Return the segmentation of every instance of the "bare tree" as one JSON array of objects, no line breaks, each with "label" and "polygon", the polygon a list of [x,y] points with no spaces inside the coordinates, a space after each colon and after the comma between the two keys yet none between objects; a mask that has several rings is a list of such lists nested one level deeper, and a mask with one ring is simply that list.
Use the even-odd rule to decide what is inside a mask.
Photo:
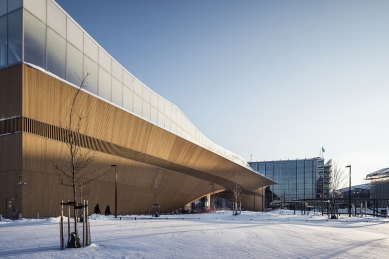
[{"label": "bare tree", "polygon": [[332,195],[333,200],[341,195],[340,190],[346,186],[346,178],[345,169],[339,162],[339,161],[334,160],[332,163],[331,171],[330,173],[331,177],[330,188]]},{"label": "bare tree", "polygon": [[333,160],[331,166],[329,167],[331,179],[330,184],[330,189],[332,193],[331,213],[331,217],[332,219],[336,219],[337,217],[337,213],[338,207],[335,203],[335,199],[341,196],[341,194],[340,189],[344,188],[346,184],[346,180],[345,169],[337,160]]},{"label": "bare tree", "polygon": [[235,208],[234,215],[237,215],[238,213],[238,208],[237,210],[238,204],[238,202],[241,202],[243,195],[243,188],[241,184],[240,185],[240,180],[238,176],[238,175],[237,171],[234,180],[233,186],[231,188],[234,198],[235,204]]},{"label": "bare tree", "polygon": [[[88,189],[87,185],[101,177],[110,171],[110,169],[105,171],[98,167],[93,165],[95,161],[95,156],[93,151],[89,149],[82,149],[82,134],[80,133],[85,118],[82,111],[77,112],[77,100],[82,88],[84,87],[90,74],[88,71],[86,75],[81,81],[79,88],[78,87],[71,104],[67,126],[63,127],[65,131],[64,139],[67,147],[67,159],[64,163],[59,165],[52,162],[50,163],[59,176],[60,184],[72,188],[74,206],[76,207],[77,203],[77,199],[78,195],[82,200],[82,195],[85,195]],[[78,238],[77,219],[76,221],[77,213],[75,208],[74,210],[74,216],[75,220],[74,225],[76,235]]]}]

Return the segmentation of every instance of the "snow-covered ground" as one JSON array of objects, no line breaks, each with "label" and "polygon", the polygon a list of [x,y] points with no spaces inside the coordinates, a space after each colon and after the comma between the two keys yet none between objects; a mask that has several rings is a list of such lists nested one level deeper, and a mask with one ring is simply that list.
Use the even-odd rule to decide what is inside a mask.
[{"label": "snow-covered ground", "polygon": [[291,212],[285,210],[281,215],[280,211],[267,213],[245,212],[237,216],[232,216],[232,212],[205,214],[162,216],[156,219],[143,216],[135,216],[122,216],[121,221],[119,218],[91,215],[91,225],[92,245],[85,248],[59,250],[59,218],[39,219],[27,219],[12,221],[1,221],[0,226],[0,257],[11,258],[191,258],[389,258],[389,218],[357,217],[349,218],[343,215],[337,220],[330,220],[326,216],[316,215],[295,215]]}]

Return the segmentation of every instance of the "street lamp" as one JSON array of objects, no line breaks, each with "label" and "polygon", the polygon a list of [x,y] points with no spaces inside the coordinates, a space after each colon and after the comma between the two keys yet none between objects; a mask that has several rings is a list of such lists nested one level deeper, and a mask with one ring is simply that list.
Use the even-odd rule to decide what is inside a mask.
[{"label": "street lamp", "polygon": [[6,218],[8,218],[8,207],[11,208],[12,208],[12,202],[14,199],[14,197],[6,197],[6,209],[5,207],[6,211]]},{"label": "street lamp", "polygon": [[115,168],[115,218],[117,218],[117,174],[116,165],[111,165],[112,168]]},{"label": "street lamp", "polygon": [[351,217],[351,165],[347,165],[349,166],[346,166],[346,168],[349,168],[349,217]]}]

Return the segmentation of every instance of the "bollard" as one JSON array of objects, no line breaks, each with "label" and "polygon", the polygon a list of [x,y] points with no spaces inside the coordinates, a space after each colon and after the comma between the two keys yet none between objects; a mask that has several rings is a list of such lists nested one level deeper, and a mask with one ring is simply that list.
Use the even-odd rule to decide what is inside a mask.
[{"label": "bollard", "polygon": [[19,214],[19,220],[23,219],[22,218],[22,214],[20,212]]},{"label": "bollard", "polygon": [[2,214],[0,214],[0,222],[2,222]]},{"label": "bollard", "polygon": [[37,219],[39,219],[39,213],[37,213],[36,216]]}]

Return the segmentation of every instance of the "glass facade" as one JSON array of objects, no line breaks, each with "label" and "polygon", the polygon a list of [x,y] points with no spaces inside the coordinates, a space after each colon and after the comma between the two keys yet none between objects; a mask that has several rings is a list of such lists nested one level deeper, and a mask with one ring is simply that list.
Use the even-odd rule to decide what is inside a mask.
[{"label": "glass facade", "polygon": [[268,187],[271,192],[270,197],[266,197],[271,201],[278,200],[282,202],[291,202],[296,199],[308,199],[325,198],[329,197],[329,189],[328,183],[324,179],[330,176],[325,174],[324,165],[324,158],[312,158],[310,159],[284,160],[275,161],[249,162],[249,164],[253,170],[268,178],[277,182],[277,184]]},{"label": "glass facade", "polygon": [[[388,199],[389,197],[389,168],[384,168],[369,174],[366,177],[367,180],[370,180],[370,198]],[[385,208],[389,206],[389,201],[387,200],[382,200],[378,201],[378,207],[381,208]]]},{"label": "glass facade", "polygon": [[134,114],[179,136],[241,165],[250,169],[246,161],[237,155],[215,144],[206,138],[186,117],[180,109],[154,92],[131,74],[115,60],[100,46],[53,0],[0,0],[0,69],[24,62],[35,65],[77,86],[88,72],[89,74],[85,90]]}]

